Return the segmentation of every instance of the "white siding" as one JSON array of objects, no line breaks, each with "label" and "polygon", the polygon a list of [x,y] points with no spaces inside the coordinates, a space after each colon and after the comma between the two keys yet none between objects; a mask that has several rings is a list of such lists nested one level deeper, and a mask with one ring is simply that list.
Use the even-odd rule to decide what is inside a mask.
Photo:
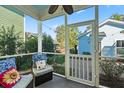
[{"label": "white siding", "polygon": [[104,37],[101,41],[101,51],[102,53],[101,52],[102,56],[115,56],[115,44],[117,40],[124,40],[124,34],[121,34],[120,31],[124,30],[124,28],[121,28],[113,26],[107,24],[107,25],[102,26],[104,27],[99,28],[100,33],[101,32],[105,32],[106,36],[107,37]]}]

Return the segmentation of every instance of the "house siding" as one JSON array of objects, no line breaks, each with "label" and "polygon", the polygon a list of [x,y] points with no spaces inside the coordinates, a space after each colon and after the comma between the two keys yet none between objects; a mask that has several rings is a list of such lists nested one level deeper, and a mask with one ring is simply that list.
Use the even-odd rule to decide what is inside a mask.
[{"label": "house siding", "polygon": [[18,32],[16,33],[20,32],[20,37],[23,38],[24,38],[24,17],[9,10],[1,6],[0,7],[0,30],[3,25],[5,28],[10,27],[13,25],[15,26],[15,32]]},{"label": "house siding", "polygon": [[91,40],[89,36],[84,36],[79,38],[78,51],[79,54],[83,54],[83,52],[87,52],[91,53]]},{"label": "house siding", "polygon": [[108,24],[104,26],[99,29],[100,32],[105,32],[106,36],[107,37],[104,37],[101,41],[101,56],[114,57],[116,56],[116,41],[119,40],[124,40],[124,36],[119,32],[123,30],[124,30],[124,26],[123,29],[120,25],[116,24]]}]

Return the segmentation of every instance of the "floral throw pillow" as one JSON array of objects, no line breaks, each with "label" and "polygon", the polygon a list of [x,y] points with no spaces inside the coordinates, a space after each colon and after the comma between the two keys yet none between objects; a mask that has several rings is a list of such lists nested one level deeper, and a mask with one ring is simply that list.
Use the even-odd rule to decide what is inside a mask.
[{"label": "floral throw pillow", "polygon": [[8,88],[10,88],[14,86],[21,78],[17,70],[13,67],[11,67],[11,68],[1,74],[0,75],[0,83],[3,87]]}]

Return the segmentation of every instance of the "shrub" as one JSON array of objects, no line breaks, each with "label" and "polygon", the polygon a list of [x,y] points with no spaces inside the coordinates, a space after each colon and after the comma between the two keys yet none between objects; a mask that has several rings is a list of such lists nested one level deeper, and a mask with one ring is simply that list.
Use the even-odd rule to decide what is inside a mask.
[{"label": "shrub", "polygon": [[107,80],[114,81],[112,80],[116,81],[114,80],[119,80],[120,76],[124,73],[124,64],[123,63],[111,62],[107,62],[104,61],[100,62],[100,67],[105,76]]},{"label": "shrub", "polygon": [[65,75],[65,68],[60,66],[53,66],[54,70],[54,72],[62,75]]},{"label": "shrub", "polygon": [[20,53],[22,50],[23,44],[22,40],[24,39],[20,38],[19,34],[20,36],[21,32],[15,33],[18,31],[15,31],[15,26],[13,25],[10,27],[5,28],[3,25],[2,28],[0,30],[0,54],[4,56],[5,55],[11,55]]},{"label": "shrub", "polygon": [[47,55],[48,58],[47,61],[48,64],[51,65],[54,63],[54,56],[52,55]]},{"label": "shrub", "polygon": [[19,71],[25,71],[31,69],[32,65],[32,56],[30,55],[27,55],[23,56],[22,57],[20,56],[16,57],[16,62],[18,72]]},{"label": "shrub", "polygon": [[55,58],[55,62],[57,62],[59,64],[63,64],[65,60],[65,57],[62,55],[56,55]]},{"label": "shrub", "polygon": [[65,60],[65,59],[64,55],[51,55],[53,56],[48,56],[48,61],[47,59],[48,64],[55,64],[53,63],[59,64],[63,64]]},{"label": "shrub", "polygon": [[25,48],[25,50],[27,53],[31,52],[29,53],[36,52],[37,52],[38,48],[38,40],[37,36],[29,36],[31,37],[26,37]]}]

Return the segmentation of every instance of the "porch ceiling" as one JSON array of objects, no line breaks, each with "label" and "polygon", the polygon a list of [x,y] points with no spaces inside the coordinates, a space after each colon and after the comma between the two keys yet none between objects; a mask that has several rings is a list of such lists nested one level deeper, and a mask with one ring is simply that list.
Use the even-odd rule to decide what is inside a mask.
[{"label": "porch ceiling", "polygon": [[[44,20],[50,19],[50,18],[58,16],[65,14],[65,12],[63,10],[62,6],[59,6],[59,7],[55,13],[53,14],[48,14],[48,9],[50,5],[4,5],[2,6],[10,10],[23,16],[25,15],[25,14],[30,16],[36,19],[41,20],[41,19]],[[91,7],[92,6],[86,5],[73,5],[73,8],[75,12],[81,10]]]}]

